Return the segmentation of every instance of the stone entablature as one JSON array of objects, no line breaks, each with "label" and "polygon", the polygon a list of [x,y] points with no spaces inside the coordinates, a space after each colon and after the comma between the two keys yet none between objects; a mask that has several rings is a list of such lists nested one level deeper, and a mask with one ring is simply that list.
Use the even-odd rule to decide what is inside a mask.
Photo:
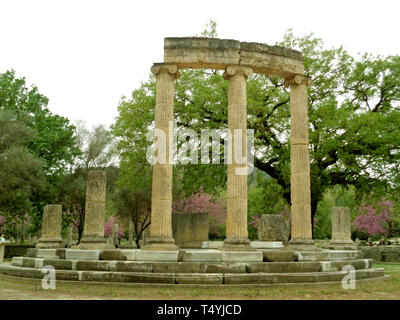
[{"label": "stone entablature", "polygon": [[255,73],[277,76],[285,78],[290,78],[298,74],[304,74],[303,55],[298,51],[276,46],[271,46],[259,43],[245,42],[234,40],[211,38],[183,37],[172,37],[164,39],[164,62],[176,64],[180,68],[205,68],[225,70],[228,66],[235,65],[241,65],[251,67]]}]

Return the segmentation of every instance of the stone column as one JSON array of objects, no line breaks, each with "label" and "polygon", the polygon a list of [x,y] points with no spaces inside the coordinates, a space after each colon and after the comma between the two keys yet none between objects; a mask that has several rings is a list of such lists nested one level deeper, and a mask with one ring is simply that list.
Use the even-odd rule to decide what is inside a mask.
[{"label": "stone column", "polygon": [[232,152],[231,163],[228,163],[227,188],[227,206],[226,237],[222,250],[251,250],[250,242],[248,238],[247,221],[247,91],[247,79],[253,72],[252,68],[241,66],[229,66],[224,73],[223,77],[228,80],[228,126],[232,139],[231,147]]},{"label": "stone column", "polygon": [[0,263],[6,262],[4,260],[5,247],[11,243],[10,241],[3,241],[5,242],[0,242]]},{"label": "stone column", "polygon": [[107,245],[104,235],[105,197],[106,199],[106,174],[104,170],[93,170],[88,173],[86,196],[85,215],[84,231],[78,248],[81,249],[95,250],[100,249],[112,249],[114,246]]},{"label": "stone column", "polygon": [[63,240],[61,234],[62,207],[61,205],[51,204],[45,206],[43,211],[41,236],[36,247],[39,248],[59,248],[63,247]]},{"label": "stone column", "polygon": [[118,236],[119,225],[118,223],[114,223],[113,226],[112,235],[113,239],[113,243],[116,247],[117,246],[119,245]]},{"label": "stone column", "polygon": [[68,227],[67,240],[67,246],[70,247],[72,246],[73,242],[72,235],[73,231],[73,227],[71,226]]},{"label": "stone column", "polygon": [[[174,104],[174,82],[180,75],[177,65],[159,63],[153,65],[151,71],[156,75],[156,96],[155,119],[155,129],[161,130],[165,135],[165,150],[166,158],[164,160],[155,161],[153,167],[152,194],[152,209],[151,216],[150,235],[147,241],[148,245],[144,246],[143,250],[178,250],[172,235],[172,188],[173,136],[172,127]],[[160,158],[160,150],[155,150],[155,157]]]},{"label": "stone column", "polygon": [[346,250],[346,249],[351,250],[356,250],[357,248],[354,243],[351,239],[350,211],[350,207],[332,207],[332,215],[331,219],[332,223],[331,225],[332,229],[332,237],[329,246],[331,249]]},{"label": "stone column", "polygon": [[129,246],[136,248],[137,247],[135,242],[133,238],[134,229],[134,225],[132,221],[130,219],[128,227],[129,233]]},{"label": "stone column", "polygon": [[297,75],[293,78],[285,81],[285,86],[290,86],[290,111],[291,115],[290,142],[291,180],[291,239],[288,246],[309,249],[315,248],[312,236],[311,209],[310,172],[309,145],[308,109],[307,86],[312,84],[310,78],[302,75]]}]

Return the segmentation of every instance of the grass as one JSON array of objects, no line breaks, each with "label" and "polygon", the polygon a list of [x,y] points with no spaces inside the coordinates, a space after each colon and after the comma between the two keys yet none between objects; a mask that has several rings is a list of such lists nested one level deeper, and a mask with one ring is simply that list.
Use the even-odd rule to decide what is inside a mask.
[{"label": "grass", "polygon": [[0,276],[0,299],[147,299],[193,299],[197,300],[204,299],[225,299],[232,300],[239,299],[243,300],[250,299],[276,299],[280,300],[287,299],[321,299],[325,300],[336,299],[342,300],[359,299],[400,299],[400,263],[375,263],[373,267],[383,267],[392,278],[388,280],[356,284],[356,290],[344,289],[339,285],[303,287],[248,287],[244,286],[238,287],[227,287],[172,286],[130,285],[114,283],[110,284],[67,282],[57,281],[55,290],[43,290],[40,280],[30,280]]}]

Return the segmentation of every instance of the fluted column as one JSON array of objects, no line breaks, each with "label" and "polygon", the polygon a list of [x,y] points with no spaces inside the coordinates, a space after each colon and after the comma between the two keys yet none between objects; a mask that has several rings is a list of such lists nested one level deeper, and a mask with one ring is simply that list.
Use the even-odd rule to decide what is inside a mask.
[{"label": "fluted column", "polygon": [[226,237],[222,250],[250,250],[250,242],[248,238],[247,221],[247,91],[247,79],[253,72],[252,68],[241,66],[229,66],[224,73],[223,77],[228,80],[228,126],[232,139],[232,155],[231,164],[228,163],[227,192],[227,206]]},{"label": "fluted column", "polygon": [[330,242],[329,247],[333,249],[345,250],[346,249],[352,249],[352,250],[357,248],[351,238],[350,212],[350,207],[332,207],[332,215],[331,219],[332,223],[331,225],[332,229],[332,237]]},{"label": "fluted column", "polygon": [[61,229],[62,209],[62,205],[51,204],[45,206],[43,211],[42,224],[42,229],[41,236],[36,247],[41,248],[58,248],[63,247],[63,240],[61,236]]},{"label": "fluted column", "polygon": [[156,96],[155,119],[155,129],[164,132],[165,136],[165,162],[160,154],[160,149],[154,151],[155,161],[153,165],[152,196],[152,206],[150,232],[150,237],[147,239],[149,244],[142,249],[147,250],[178,250],[172,235],[172,175],[173,151],[172,127],[174,107],[174,83],[175,79],[179,78],[180,74],[176,65],[159,63],[160,64],[154,64],[151,70],[156,75]]},{"label": "fluted column", "polygon": [[302,75],[297,75],[293,78],[285,81],[285,85],[290,87],[290,111],[291,115],[290,142],[291,180],[291,239],[289,243],[290,246],[307,247],[313,247],[314,243],[312,236],[311,209],[310,172],[309,145],[308,110],[307,86],[312,84],[310,78]]},{"label": "fluted column", "polygon": [[105,198],[106,200],[106,174],[104,170],[93,170],[88,172],[86,196],[85,213],[84,229],[82,238],[78,247],[81,249],[110,249],[115,247],[108,245],[104,236]]}]

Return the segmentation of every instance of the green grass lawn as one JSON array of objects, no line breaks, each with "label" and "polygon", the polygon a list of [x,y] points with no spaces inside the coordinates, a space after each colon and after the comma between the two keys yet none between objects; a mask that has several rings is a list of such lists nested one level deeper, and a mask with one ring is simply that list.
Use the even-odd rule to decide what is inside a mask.
[{"label": "green grass lawn", "polygon": [[383,267],[391,277],[389,280],[363,283],[356,283],[356,290],[344,289],[339,285],[301,287],[297,286],[289,287],[251,287],[247,286],[230,287],[170,286],[152,286],[147,284],[139,285],[133,285],[113,283],[109,284],[67,282],[57,281],[55,290],[46,290],[42,289],[40,280],[29,280],[0,276],[0,299],[230,299],[326,299],[400,299],[400,263],[375,263],[373,267]]}]

